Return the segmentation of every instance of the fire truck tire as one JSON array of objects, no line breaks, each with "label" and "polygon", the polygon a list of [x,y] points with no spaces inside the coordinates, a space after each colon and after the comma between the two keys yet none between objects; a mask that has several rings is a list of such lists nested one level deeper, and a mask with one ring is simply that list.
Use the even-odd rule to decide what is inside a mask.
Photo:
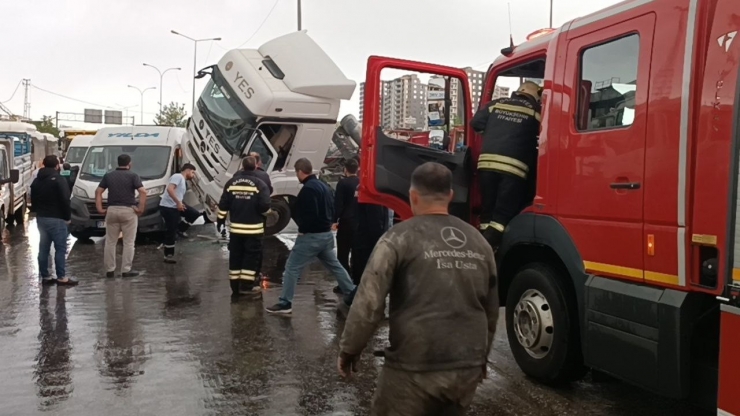
[{"label": "fire truck tire", "polygon": [[567,287],[563,276],[553,267],[543,263],[533,263],[523,267],[514,278],[507,293],[506,325],[509,344],[516,361],[525,374],[546,384],[555,385],[563,384],[581,379],[588,370],[583,364],[576,302],[574,294]]},{"label": "fire truck tire", "polygon": [[277,234],[287,227],[291,219],[291,210],[287,201],[282,198],[273,198],[271,201],[271,213],[268,214],[266,225],[265,236],[269,236]]}]

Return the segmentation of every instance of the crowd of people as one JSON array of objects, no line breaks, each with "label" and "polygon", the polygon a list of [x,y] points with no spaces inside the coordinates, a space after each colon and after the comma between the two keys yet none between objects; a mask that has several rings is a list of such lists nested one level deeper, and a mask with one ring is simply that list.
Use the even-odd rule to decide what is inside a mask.
[{"label": "crowd of people", "polygon": [[[428,162],[415,169],[410,179],[409,201],[414,217],[389,229],[389,215],[386,207],[358,202],[358,160],[345,161],[344,177],[338,183],[335,192],[315,175],[309,159],[298,159],[293,166],[302,187],[291,210],[299,232],[286,264],[278,303],[265,308],[269,314],[291,315],[298,278],[313,260],[318,259],[337,280],[335,290],[348,317],[341,336],[337,370],[342,377],[350,378],[377,327],[385,316],[387,297],[390,301],[389,326],[390,347],[384,351],[385,365],[379,377],[371,408],[372,415],[462,415],[471,403],[478,385],[487,376],[487,361],[498,321],[499,299],[494,251],[500,243],[507,223],[520,212],[529,197],[536,160],[542,88],[527,81],[510,97],[484,104],[471,122],[472,127],[483,135],[483,148],[478,164],[483,202],[480,231],[447,211],[453,198],[452,171],[440,164]],[[229,230],[229,278],[233,297],[246,295],[261,300],[260,284],[262,247],[272,188],[268,174],[262,170],[258,153],[243,158],[242,169],[225,184],[218,206],[217,231],[224,233]],[[134,277],[140,273],[132,269],[137,221],[146,206],[146,191],[139,177],[130,170],[132,159],[126,154],[118,156],[118,168],[104,176],[96,192],[96,207],[106,220],[105,263],[107,277],[113,277],[116,267],[115,250],[120,233],[123,237],[122,277]],[[39,266],[42,282],[73,285],[78,283],[65,275],[67,228],[70,218],[70,186],[60,173],[60,161],[54,156],[48,156],[30,188],[40,234]],[[164,261],[175,263],[175,243],[181,220],[191,222],[202,214],[183,204],[187,181],[194,176],[196,168],[188,163],[170,179],[159,209],[165,222]],[[55,246],[56,279],[48,271],[48,258],[51,244]],[[107,208],[102,205],[102,194],[108,190]]]}]

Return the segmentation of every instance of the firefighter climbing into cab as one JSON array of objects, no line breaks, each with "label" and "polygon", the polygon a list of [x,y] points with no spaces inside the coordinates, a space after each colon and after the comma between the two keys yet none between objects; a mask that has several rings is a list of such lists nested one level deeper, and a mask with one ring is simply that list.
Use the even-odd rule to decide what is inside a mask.
[{"label": "firefighter climbing into cab", "polygon": [[217,228],[220,232],[225,226],[226,219],[228,214],[230,221],[229,260],[229,276],[233,297],[242,294],[252,294],[261,297],[260,287],[255,285],[256,278],[259,274],[259,266],[262,249],[262,239],[265,231],[264,222],[264,216],[270,208],[270,189],[255,173],[257,163],[255,157],[249,156],[242,160],[242,170],[236,173],[225,185],[218,207],[218,215]]},{"label": "firefighter climbing into cab", "polygon": [[537,159],[537,150],[541,116],[541,107],[540,102],[542,90],[536,83],[527,80],[508,98],[503,98],[492,101],[480,108],[471,121],[471,127],[483,137],[481,154],[478,160],[478,169],[482,206],[480,218],[480,229],[486,239],[495,250],[499,245],[508,222],[520,212],[532,195]]}]

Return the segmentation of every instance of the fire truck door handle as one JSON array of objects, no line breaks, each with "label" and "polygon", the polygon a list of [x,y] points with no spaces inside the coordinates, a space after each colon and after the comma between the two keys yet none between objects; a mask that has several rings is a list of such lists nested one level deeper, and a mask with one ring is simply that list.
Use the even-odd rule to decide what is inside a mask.
[{"label": "fire truck door handle", "polygon": [[636,190],[640,189],[641,185],[639,182],[618,182],[616,183],[612,183],[610,184],[610,188],[617,190]]}]

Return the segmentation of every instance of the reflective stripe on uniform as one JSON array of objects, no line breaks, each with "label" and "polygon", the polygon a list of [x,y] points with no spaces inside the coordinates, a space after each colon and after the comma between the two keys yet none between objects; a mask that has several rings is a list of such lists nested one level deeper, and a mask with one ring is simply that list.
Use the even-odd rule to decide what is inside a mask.
[{"label": "reflective stripe on uniform", "polygon": [[258,193],[259,191],[257,187],[252,186],[248,186],[232,185],[226,190],[229,192],[235,191],[250,192]]},{"label": "reflective stripe on uniform", "polygon": [[235,280],[239,279],[241,272],[240,270],[230,270],[229,272],[229,276],[230,280]]},{"label": "reflective stripe on uniform", "polygon": [[519,168],[500,162],[490,162],[480,161],[478,164],[478,170],[491,170],[509,173],[520,177],[526,180],[527,176],[527,173]]},{"label": "reflective stripe on uniform", "polygon": [[482,153],[479,158],[479,162],[485,161],[486,162],[500,162],[511,165],[520,169],[526,172],[530,171],[528,165],[521,161],[517,159],[510,157],[502,155],[486,153]]},{"label": "reflective stripe on uniform", "polygon": [[491,221],[491,222],[483,224],[480,224],[480,230],[484,231],[489,228],[493,228],[503,233],[505,229],[505,226],[499,223]]},{"label": "reflective stripe on uniform", "polygon": [[164,245],[164,248],[174,248],[177,246],[173,245]]},{"label": "reflective stripe on uniform", "polygon": [[228,213],[227,211],[218,210],[218,211],[217,215],[219,219],[225,219]]},{"label": "reflective stripe on uniform", "polygon": [[240,277],[243,280],[254,281],[256,278],[256,273],[255,271],[245,270],[241,270]]},{"label": "reflective stripe on uniform", "polygon": [[537,112],[533,109],[523,106],[513,105],[501,103],[498,103],[488,108],[490,113],[497,109],[504,111],[516,112],[524,114],[535,117],[537,121],[541,121],[541,114]]},{"label": "reflective stripe on uniform", "polygon": [[264,232],[264,227],[249,229],[235,228],[232,223],[232,227],[230,227],[230,232],[233,234],[250,235],[263,234]]}]

